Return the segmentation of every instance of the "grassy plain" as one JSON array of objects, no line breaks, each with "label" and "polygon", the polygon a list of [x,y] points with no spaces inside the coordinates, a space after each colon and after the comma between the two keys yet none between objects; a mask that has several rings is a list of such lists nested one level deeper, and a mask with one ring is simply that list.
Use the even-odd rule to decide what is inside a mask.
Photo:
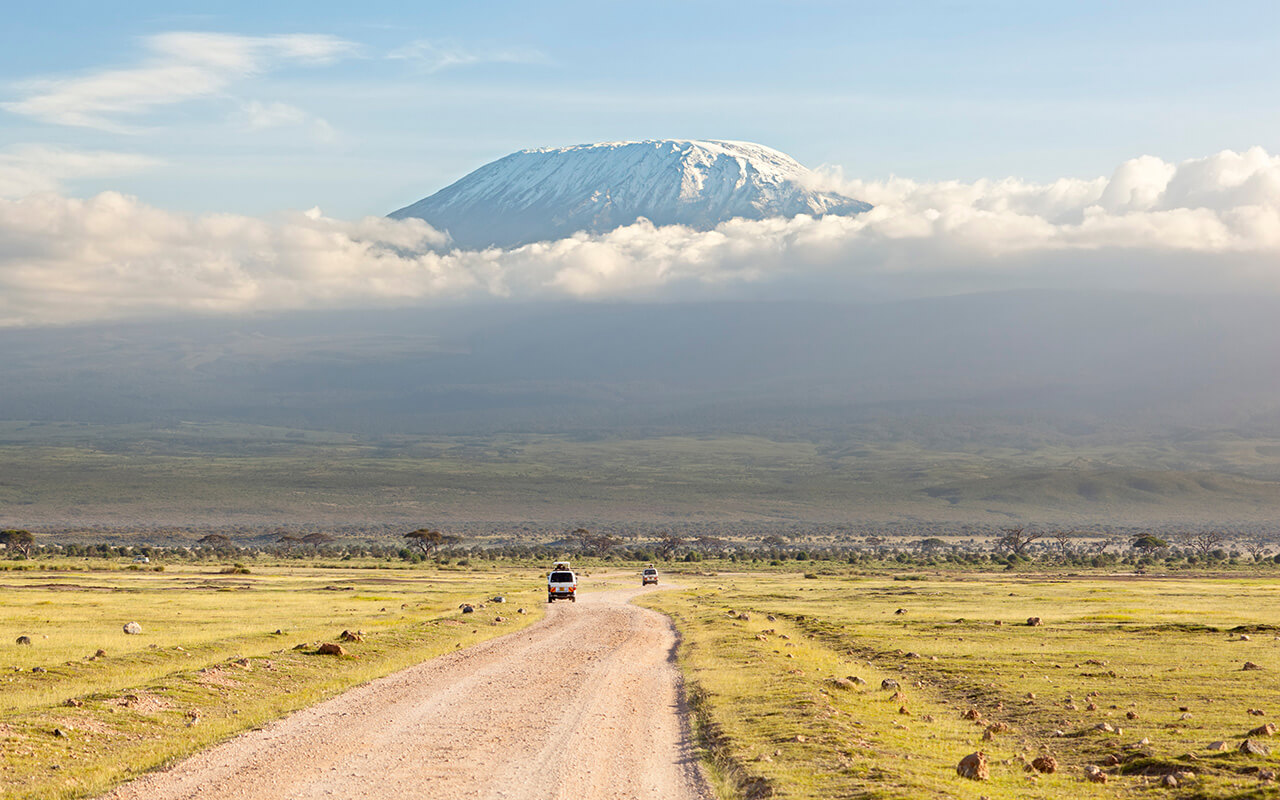
[{"label": "grassy plain", "polygon": [[[640,602],[671,615],[682,633],[681,662],[722,797],[851,798],[1101,798],[1105,797],[1262,798],[1280,795],[1263,771],[1280,769],[1276,756],[1250,757],[1236,752],[1247,732],[1280,716],[1280,584],[1258,579],[1054,577],[988,575],[885,577],[720,574],[687,578],[683,588],[643,597]],[[983,750],[991,760],[991,779],[976,783],[955,774],[961,757]],[[1049,753],[1059,764],[1054,774],[1032,773],[1025,763]],[[1106,765],[1107,784],[1085,782],[1085,765]],[[992,723],[1005,723],[1011,730],[982,739]],[[1177,788],[1163,786],[1164,775],[1182,774]],[[1215,741],[1226,741],[1226,752],[1209,750]],[[884,680],[896,680],[900,688],[882,689]],[[962,718],[973,708],[980,720]],[[1246,660],[1262,669],[1243,670]]]},{"label": "grassy plain", "polygon": [[[379,569],[347,563],[276,566],[255,563],[248,574],[224,574],[224,565],[165,565],[164,571],[90,562],[39,562],[44,569],[0,571],[0,770],[0,796],[7,798],[74,798],[96,794],[109,786],[343,690],[429,658],[523,627],[543,617],[539,571],[531,569]],[[363,642],[344,642],[348,656],[315,655],[318,642],[336,642],[343,629],[363,631]],[[459,604],[483,602],[498,594],[508,599],[463,617]],[[121,627],[132,620],[143,626],[140,635],[125,635]],[[31,645],[16,643],[19,635],[29,637]]]}]

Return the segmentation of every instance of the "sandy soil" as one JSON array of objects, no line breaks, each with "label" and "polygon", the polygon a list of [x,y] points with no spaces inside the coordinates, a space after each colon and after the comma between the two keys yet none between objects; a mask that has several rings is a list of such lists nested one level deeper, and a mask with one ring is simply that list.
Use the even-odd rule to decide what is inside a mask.
[{"label": "sandy soil", "polygon": [[199,798],[273,799],[280,798],[451,798],[593,800],[616,798],[658,798],[674,800],[712,797],[693,753],[674,660],[675,633],[667,617],[626,603],[642,589],[601,591],[585,584],[579,603],[555,603],[545,620],[528,629],[438,658],[356,689],[192,757],[163,772],[149,774],[106,795],[109,800]]}]

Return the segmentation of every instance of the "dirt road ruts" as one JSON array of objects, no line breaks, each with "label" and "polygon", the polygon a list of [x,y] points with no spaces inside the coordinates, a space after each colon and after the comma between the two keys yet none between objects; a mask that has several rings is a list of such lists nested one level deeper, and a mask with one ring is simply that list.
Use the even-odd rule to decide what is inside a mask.
[{"label": "dirt road ruts", "polygon": [[260,800],[287,798],[402,798],[594,800],[641,798],[676,800],[711,798],[691,745],[673,658],[675,634],[667,617],[626,603],[640,588],[593,593],[587,586],[579,602],[552,605],[545,620],[525,630],[429,661],[354,690],[195,755],[165,771],[147,775],[104,796],[110,800],[174,800],[181,798]]}]

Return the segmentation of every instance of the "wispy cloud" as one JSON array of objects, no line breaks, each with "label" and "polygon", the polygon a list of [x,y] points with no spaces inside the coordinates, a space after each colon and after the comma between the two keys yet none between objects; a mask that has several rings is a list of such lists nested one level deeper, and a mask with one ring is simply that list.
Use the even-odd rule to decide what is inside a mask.
[{"label": "wispy cloud", "polygon": [[463,46],[454,43],[425,40],[417,40],[389,53],[387,58],[412,62],[425,72],[433,73],[449,69],[489,63],[514,64],[544,64],[549,62],[548,57],[539,50],[527,48],[480,48]]},{"label": "wispy cloud", "polygon": [[583,234],[508,250],[451,251],[447,236],[419,220],[334,220],[314,212],[268,220],[232,215],[189,216],[167,212],[113,192],[82,201],[46,193],[0,203],[0,324],[24,325],[179,314],[459,302],[496,297],[517,300],[731,298],[749,296],[867,299],[1020,288],[1148,289],[1167,292],[1236,291],[1280,293],[1280,158],[1257,148],[1173,164],[1149,157],[1127,161],[1109,177],[1035,184],[1010,179],[936,183],[827,179],[877,206],[858,216],[729,221],[708,232],[638,223],[597,237]]},{"label": "wispy cloud", "polygon": [[16,198],[35,192],[53,192],[61,190],[64,181],[94,177],[112,177],[130,174],[155,167],[161,163],[156,159],[136,154],[105,151],[88,151],[70,150],[38,145],[17,145],[0,151],[0,197]]},{"label": "wispy cloud", "polygon": [[120,121],[120,117],[136,117],[158,107],[225,93],[234,82],[285,64],[321,65],[356,51],[354,43],[328,35],[294,34],[259,37],[197,32],[170,32],[145,39],[148,56],[136,67],[105,69],[73,77],[42,79],[25,84],[25,98],[0,104],[5,110],[55,124],[84,127],[126,133],[131,129]]},{"label": "wispy cloud", "polygon": [[270,102],[250,101],[243,104],[235,116],[235,121],[244,129],[257,131],[280,128],[296,128],[305,129],[317,142],[333,142],[336,137],[334,129],[327,121],[296,106],[281,102]]}]

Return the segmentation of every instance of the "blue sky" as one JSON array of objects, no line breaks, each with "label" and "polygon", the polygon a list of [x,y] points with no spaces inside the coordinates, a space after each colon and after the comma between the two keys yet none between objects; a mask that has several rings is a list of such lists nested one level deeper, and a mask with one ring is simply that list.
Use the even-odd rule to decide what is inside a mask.
[{"label": "blue sky", "polygon": [[[380,214],[414,201],[494,158],[524,147],[636,138],[726,138],[758,141],[789,153],[807,165],[839,164],[848,177],[933,180],[1015,176],[1034,181],[1106,175],[1125,159],[1149,153],[1171,162],[1254,145],[1280,152],[1280,14],[1275,3],[1080,2],[1068,3],[649,2],[641,3],[525,2],[381,3],[366,9],[350,3],[226,2],[201,6],[176,3],[47,2],[8,9],[0,38],[0,155],[71,151],[124,156],[99,167],[51,167],[62,190],[80,196],[115,188],[167,210],[259,214],[318,206],[339,217]],[[242,43],[241,61],[210,59],[201,43]],[[117,94],[105,110],[93,93],[108,83]],[[164,37],[180,32],[205,36],[172,42]]]}]

